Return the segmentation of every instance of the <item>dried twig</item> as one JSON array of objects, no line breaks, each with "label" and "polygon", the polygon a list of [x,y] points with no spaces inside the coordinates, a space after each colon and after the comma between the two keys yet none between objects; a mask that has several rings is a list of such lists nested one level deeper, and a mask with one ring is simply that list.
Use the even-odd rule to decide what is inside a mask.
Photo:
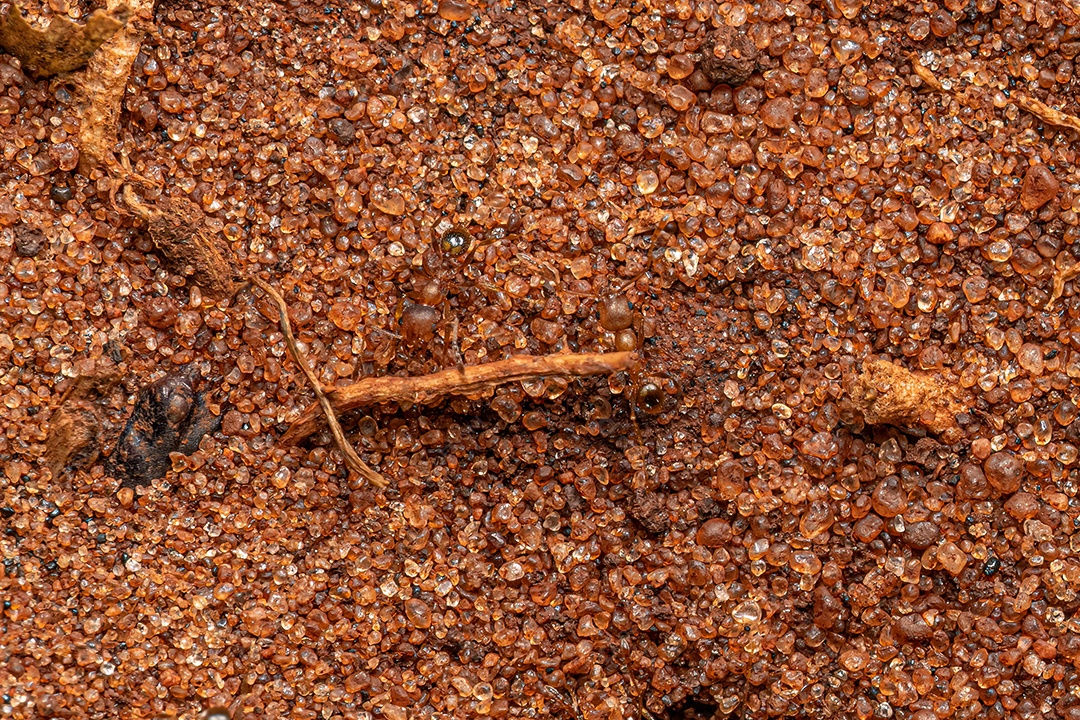
[{"label": "dried twig", "polygon": [[1047,123],[1080,131],[1080,118],[1068,114],[1056,109],[1037,99],[1015,91],[1012,97],[1019,107],[1035,115]]},{"label": "dried twig", "polygon": [[273,300],[279,311],[281,329],[290,352],[295,362],[300,366],[313,390],[327,421],[336,444],[344,456],[347,467],[356,472],[378,487],[386,487],[388,483],[384,477],[365,463],[361,459],[345,437],[334,409],[315,374],[299,349],[288,318],[288,309],[284,299],[272,286],[252,274],[248,279],[260,288]]},{"label": "dried twig", "polygon": [[7,12],[0,16],[0,48],[19,58],[24,69],[38,77],[49,77],[60,73],[74,71],[84,66],[99,47],[124,27],[130,15],[130,9],[125,5],[118,5],[107,10],[96,10],[87,19],[85,24],[79,25],[63,17],[54,17],[45,30],[36,30],[26,21],[17,3],[11,3]]},{"label": "dried twig", "polygon": [[[337,409],[344,412],[365,406],[390,402],[417,404],[428,404],[450,395],[468,395],[483,392],[509,382],[546,377],[581,377],[599,374],[607,374],[628,369],[636,359],[633,352],[556,354],[544,356],[518,356],[490,363],[446,370],[418,377],[389,377],[367,378],[348,386],[334,389],[330,394]],[[318,418],[314,407],[309,407],[282,437],[282,443],[295,443],[313,434],[318,428]]]}]

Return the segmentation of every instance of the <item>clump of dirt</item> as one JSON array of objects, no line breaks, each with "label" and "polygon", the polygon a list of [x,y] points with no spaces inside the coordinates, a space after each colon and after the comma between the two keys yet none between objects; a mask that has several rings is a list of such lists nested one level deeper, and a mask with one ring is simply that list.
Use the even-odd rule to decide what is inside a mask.
[{"label": "clump of dirt", "polygon": [[724,25],[708,33],[700,50],[701,58],[698,68],[711,83],[735,86],[745,83],[759,68],[758,64],[760,53],[753,41],[744,31]]},{"label": "clump of dirt", "polygon": [[935,433],[955,438],[960,431],[956,417],[968,408],[961,401],[956,381],[937,374],[911,371],[889,360],[872,359],[864,362],[862,372],[853,379],[850,388],[851,401],[869,425],[885,424],[903,427],[920,427]]},{"label": "clump of dirt", "polygon": [[106,464],[107,471],[121,480],[125,488],[148,484],[153,480],[164,476],[172,467],[171,454],[190,455],[196,451],[202,438],[220,428],[221,416],[213,414],[206,403],[205,392],[201,390],[202,380],[196,367],[176,368],[138,392],[134,408]]}]

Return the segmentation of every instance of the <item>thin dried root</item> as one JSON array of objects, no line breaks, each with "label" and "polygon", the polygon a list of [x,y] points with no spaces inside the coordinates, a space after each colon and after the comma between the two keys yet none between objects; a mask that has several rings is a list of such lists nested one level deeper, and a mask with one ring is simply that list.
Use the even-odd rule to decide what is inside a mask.
[{"label": "thin dried root", "polygon": [[1035,98],[1016,92],[1011,96],[1019,107],[1035,115],[1047,123],[1080,131],[1080,118],[1060,111]]},{"label": "thin dried root", "polygon": [[[418,377],[389,377],[367,378],[348,386],[337,388],[330,393],[338,410],[345,412],[364,406],[390,402],[413,404],[428,404],[449,395],[467,395],[485,392],[505,383],[545,377],[579,377],[612,373],[629,369],[636,359],[635,352],[616,352],[612,353],[556,354],[538,357],[522,355],[491,363],[450,369]],[[314,407],[309,407],[281,438],[282,443],[297,443],[318,430],[318,418]]]},{"label": "thin dried root", "polygon": [[385,487],[389,484],[386,479],[362,460],[345,437],[334,409],[315,374],[299,349],[288,318],[288,309],[284,299],[272,286],[254,275],[247,278],[262,290],[273,300],[279,311],[281,329],[290,352],[295,362],[300,366],[313,390],[329,426],[335,442],[345,459],[346,466],[378,487]]},{"label": "thin dried root", "polygon": [[130,9],[125,5],[94,11],[82,26],[62,17],[54,17],[46,30],[36,30],[26,21],[17,3],[12,3],[5,14],[0,15],[0,48],[18,58],[23,68],[35,76],[42,78],[76,70],[86,65],[97,49],[124,27],[131,14]]}]

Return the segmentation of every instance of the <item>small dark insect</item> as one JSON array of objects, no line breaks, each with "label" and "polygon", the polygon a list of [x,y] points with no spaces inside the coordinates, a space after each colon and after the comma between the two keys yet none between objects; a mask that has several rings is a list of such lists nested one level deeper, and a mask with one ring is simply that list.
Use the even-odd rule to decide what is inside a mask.
[{"label": "small dark insect", "polygon": [[983,574],[988,577],[994,575],[1000,567],[1000,559],[994,556],[988,558],[983,567]]},{"label": "small dark insect", "polygon": [[623,294],[604,296],[597,303],[599,322],[604,329],[611,331],[618,331],[630,328],[634,320],[633,306]]},{"label": "small dark insect", "polygon": [[637,391],[637,405],[644,412],[648,414],[657,414],[663,410],[665,395],[664,390],[657,384],[651,381],[647,381],[640,386]]},{"label": "small dark insect", "polygon": [[444,233],[440,239],[439,244],[440,250],[446,255],[453,258],[458,258],[463,256],[471,250],[473,245],[474,239],[472,235],[464,229],[455,227]]}]

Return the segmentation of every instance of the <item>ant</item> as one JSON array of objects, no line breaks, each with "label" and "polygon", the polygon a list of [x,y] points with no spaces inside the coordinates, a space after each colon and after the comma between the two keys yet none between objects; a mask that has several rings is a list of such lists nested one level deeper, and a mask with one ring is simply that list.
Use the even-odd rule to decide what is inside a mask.
[{"label": "ant", "polygon": [[[450,290],[459,291],[462,284],[463,275],[470,261],[477,252],[503,239],[500,234],[480,240],[462,226],[450,226],[423,255],[421,268],[407,297],[411,302],[400,302],[395,316],[401,328],[401,336],[406,346],[417,347],[434,339],[440,320],[444,322],[442,342],[443,350],[459,368],[463,367],[458,337],[458,322],[450,310]],[[475,287],[495,291],[499,290],[483,283],[473,283]]]},{"label": "ant", "polygon": [[[604,330],[614,333],[614,348],[619,351],[635,351],[643,355],[645,332],[643,313],[630,302],[625,293],[650,271],[647,267],[636,275],[601,296],[597,301],[597,312],[599,324]],[[644,444],[637,418],[639,410],[647,415],[655,416],[674,408],[682,389],[679,382],[665,374],[644,374],[641,359],[630,372],[630,388],[629,409],[636,436],[639,444]],[[649,244],[654,246],[662,232],[669,232],[670,215],[665,215],[653,229]]]}]

